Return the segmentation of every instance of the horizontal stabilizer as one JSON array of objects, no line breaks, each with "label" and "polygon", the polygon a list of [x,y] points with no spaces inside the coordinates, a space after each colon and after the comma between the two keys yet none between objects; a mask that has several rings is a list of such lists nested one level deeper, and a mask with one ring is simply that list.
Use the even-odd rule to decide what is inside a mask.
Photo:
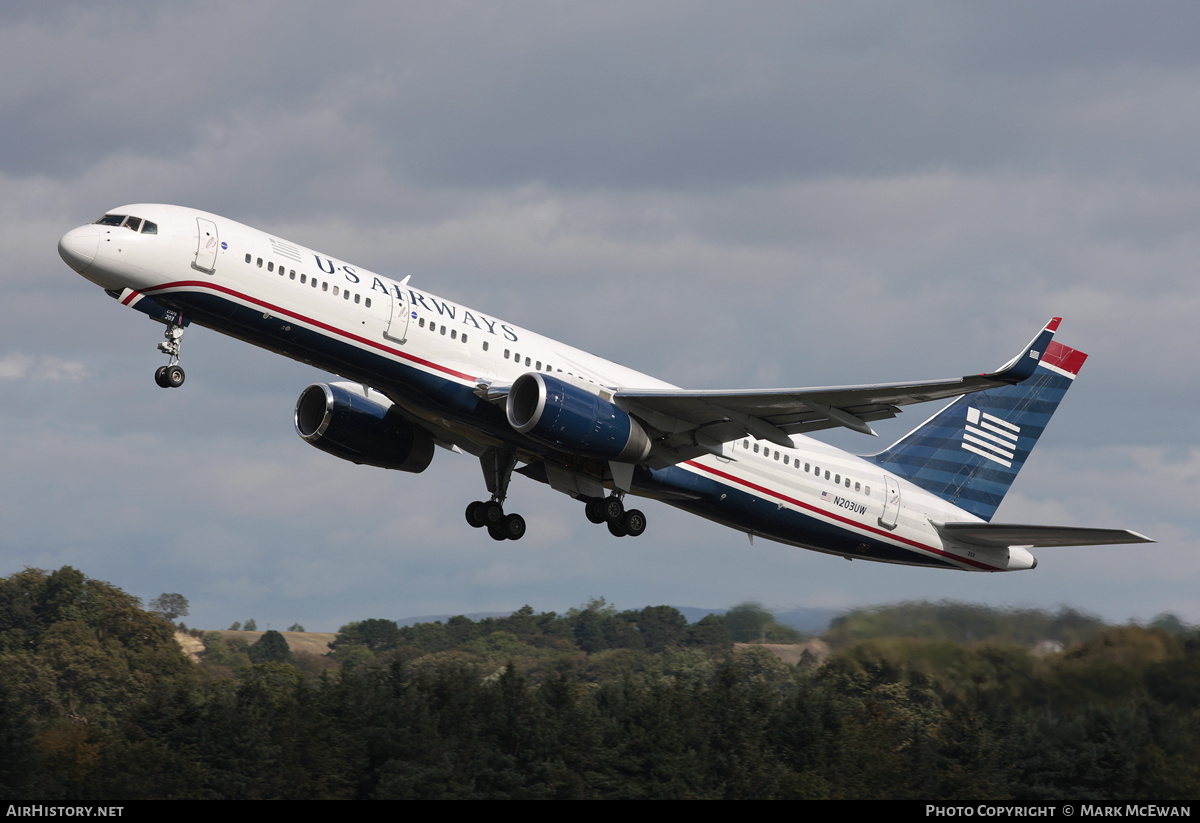
[{"label": "horizontal stabilizer", "polygon": [[1090,546],[1156,542],[1149,538],[1131,530],[993,523],[965,522],[944,522],[930,521],[943,538],[961,543],[989,547],[1027,547]]}]

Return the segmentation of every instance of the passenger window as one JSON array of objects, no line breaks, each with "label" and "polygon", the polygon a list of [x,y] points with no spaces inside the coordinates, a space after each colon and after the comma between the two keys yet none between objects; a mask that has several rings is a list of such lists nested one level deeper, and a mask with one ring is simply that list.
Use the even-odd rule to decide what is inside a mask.
[{"label": "passenger window", "polygon": [[419,320],[419,327],[424,329],[425,325],[425,320],[422,316]]},{"label": "passenger window", "polygon": [[372,298],[368,297],[365,300],[365,307],[370,309],[371,305],[371,299]]},{"label": "passenger window", "polygon": [[[482,350],[484,351],[488,351],[489,347],[489,343],[485,340],[482,344]],[[465,343],[465,339],[464,337],[464,341]]]},{"label": "passenger window", "polygon": [[453,340],[457,339],[457,335],[456,330],[451,330],[450,334],[451,340]]},{"label": "passenger window", "polygon": [[855,482],[854,486],[854,490],[857,492],[861,491],[861,483],[859,482]]},{"label": "passenger window", "polygon": [[252,261],[252,257],[251,254],[247,253],[245,258],[245,262],[249,265]]},{"label": "passenger window", "polygon": [[339,294],[339,287],[335,285],[332,290],[333,296],[337,297]]},{"label": "passenger window", "polygon": [[840,474],[835,474],[834,478],[834,482],[835,484],[839,484],[841,483],[841,479]]},{"label": "passenger window", "polygon": [[758,443],[753,444],[753,451],[755,454],[759,453],[760,448]]},{"label": "passenger window", "polygon": [[300,281],[302,285],[307,283],[307,278],[306,274],[302,273],[300,277]]},{"label": "passenger window", "polygon": [[263,259],[258,257],[256,263],[257,267],[262,268],[263,264]]},{"label": "passenger window", "polygon": [[[467,336],[464,332],[461,337],[461,342],[466,343],[467,343]],[[486,351],[486,347],[485,345],[485,349]]]},{"label": "passenger window", "polygon": [[536,361],[535,365],[535,369],[540,371],[541,369],[541,361]]},{"label": "passenger window", "polygon": [[328,292],[328,285],[327,281],[322,281],[322,291],[324,292]]},{"label": "passenger window", "polygon": [[447,335],[446,334],[446,328],[443,324],[440,328],[440,334],[443,336]]},{"label": "passenger window", "polygon": [[267,271],[269,272],[273,272],[274,270],[274,266],[273,262],[269,261],[267,264]]},{"label": "passenger window", "polygon": [[360,301],[360,294],[356,293],[355,292],[354,299],[354,303],[359,305]]},{"label": "passenger window", "polygon": [[531,364],[531,358],[527,356],[526,356],[524,360],[524,363],[526,367],[530,366]]},{"label": "passenger window", "polygon": [[824,474],[824,478],[825,480],[829,480],[830,478],[830,474],[829,470],[826,470]]},{"label": "passenger window", "polygon": [[296,274],[294,270],[290,270],[289,275],[289,279],[293,280],[293,282],[296,278]]}]

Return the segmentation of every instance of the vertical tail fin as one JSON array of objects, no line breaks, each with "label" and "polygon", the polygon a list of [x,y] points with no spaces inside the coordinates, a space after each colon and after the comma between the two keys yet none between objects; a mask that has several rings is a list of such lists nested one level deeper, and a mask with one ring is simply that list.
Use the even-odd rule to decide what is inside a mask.
[{"label": "vertical tail fin", "polygon": [[1088,355],[1054,342],[1049,342],[1032,376],[1019,383],[961,396],[889,448],[868,458],[883,468],[989,522]]}]

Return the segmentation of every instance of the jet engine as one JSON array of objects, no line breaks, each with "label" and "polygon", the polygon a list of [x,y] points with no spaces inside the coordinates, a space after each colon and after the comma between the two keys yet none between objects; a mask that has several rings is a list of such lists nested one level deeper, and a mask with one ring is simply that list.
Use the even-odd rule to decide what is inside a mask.
[{"label": "jet engine", "polygon": [[297,402],[294,419],[297,433],[310,444],[332,455],[355,463],[416,473],[424,471],[433,459],[434,443],[428,433],[404,419],[386,398],[376,393],[367,394],[358,384],[337,383],[327,384],[312,384],[301,393]]},{"label": "jet engine", "polygon": [[595,393],[551,375],[529,372],[516,379],[508,395],[506,411],[509,424],[517,431],[543,444],[571,454],[599,459],[630,463],[641,462],[651,451],[651,441],[641,425],[620,408]]}]

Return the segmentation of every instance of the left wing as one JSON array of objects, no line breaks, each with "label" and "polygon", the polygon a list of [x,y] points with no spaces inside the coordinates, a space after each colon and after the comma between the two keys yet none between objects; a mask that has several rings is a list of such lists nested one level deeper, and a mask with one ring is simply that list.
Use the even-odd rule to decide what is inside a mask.
[{"label": "left wing", "polygon": [[722,445],[747,435],[788,448],[794,446],[788,435],[841,426],[874,436],[868,421],[892,418],[900,412],[900,406],[953,397],[1021,382],[1033,374],[1062,318],[1053,318],[1017,356],[997,371],[947,380],[855,386],[760,390],[709,391],[621,389],[613,393],[613,402],[666,436],[656,439],[651,461],[669,465],[706,453],[722,454]]}]

